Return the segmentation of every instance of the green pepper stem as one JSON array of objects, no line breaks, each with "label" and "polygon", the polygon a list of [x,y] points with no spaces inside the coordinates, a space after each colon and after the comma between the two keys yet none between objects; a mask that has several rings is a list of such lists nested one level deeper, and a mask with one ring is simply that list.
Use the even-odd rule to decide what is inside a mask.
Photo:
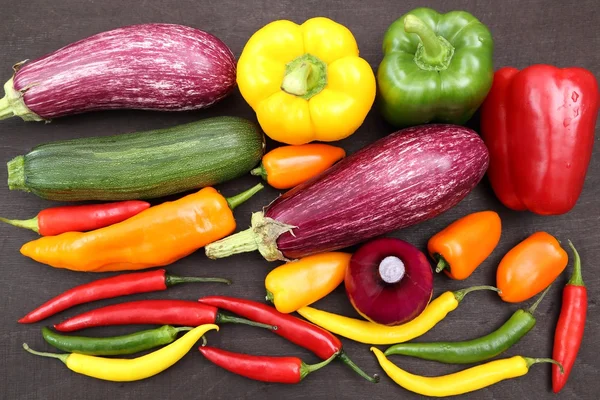
[{"label": "green pepper stem", "polygon": [[375,374],[371,377],[371,376],[367,374],[351,360],[343,350],[341,350],[338,356],[339,359],[348,366],[359,375],[365,379],[372,383],[378,383],[380,379],[379,375]]},{"label": "green pepper stem", "polygon": [[66,364],[68,358],[70,354],[65,354],[51,353],[35,351],[28,346],[27,343],[23,343],[23,348],[30,353],[39,356],[58,359],[64,363]]},{"label": "green pepper stem", "polygon": [[574,254],[573,273],[567,284],[575,286],[585,286],[584,282],[582,278],[581,269],[581,264],[580,257],[578,252],[571,241],[569,239],[569,244]]},{"label": "green pepper stem", "polygon": [[419,18],[409,13],[404,20],[404,30],[408,33],[412,33],[417,34],[421,42],[415,54],[415,61],[420,68],[427,70],[443,70],[447,69],[454,53],[454,47],[444,38],[438,35],[424,22]]},{"label": "green pepper stem", "polygon": [[462,301],[465,296],[469,293],[474,292],[472,291],[487,290],[491,290],[500,293],[500,291],[498,288],[491,286],[483,285],[481,286],[475,286],[468,288],[456,291],[453,292],[453,293],[455,297],[458,302]]},{"label": "green pepper stem", "polygon": [[26,220],[13,220],[0,217],[0,222],[3,222],[11,225],[17,227],[28,229],[33,231],[39,234],[39,227],[38,218],[37,216],[33,218]]},{"label": "green pepper stem", "polygon": [[173,286],[178,284],[187,283],[203,283],[210,282],[223,283],[229,285],[232,283],[230,280],[224,278],[208,277],[185,277],[167,274],[165,276],[165,282],[166,286]]},{"label": "green pepper stem", "polygon": [[215,322],[216,324],[225,323],[233,323],[242,324],[273,330],[277,330],[277,326],[260,323],[246,319],[238,317],[227,315],[218,312]]},{"label": "green pepper stem", "polygon": [[232,197],[226,199],[229,206],[232,211],[237,207],[242,204],[249,199],[255,194],[265,187],[260,183],[253,187],[239,194]]},{"label": "green pepper stem", "polygon": [[273,293],[267,290],[266,295],[265,297],[266,301],[273,303],[274,301],[274,297]]},{"label": "green pepper stem", "polygon": [[303,362],[301,364],[301,375],[300,380],[304,379],[307,375],[320,369],[324,367],[333,361],[339,354],[339,353],[335,352],[331,357],[326,360],[319,363],[318,364],[308,365]]},{"label": "green pepper stem", "polygon": [[522,357],[525,359],[528,370],[532,365],[539,363],[550,363],[554,364],[558,366],[561,372],[561,374],[564,374],[564,369],[561,363],[555,360],[548,358],[534,358]]},{"label": "green pepper stem", "polygon": [[437,259],[437,263],[435,271],[437,273],[439,273],[446,269],[450,269],[450,267],[449,263],[445,260],[441,254],[436,254],[435,256]]},{"label": "green pepper stem", "polygon": [[261,162],[260,166],[252,170],[251,171],[251,175],[256,176],[260,176],[263,178],[261,179],[267,180],[267,173],[262,163]]},{"label": "green pepper stem", "polygon": [[541,295],[535,302],[532,306],[531,305],[527,311],[530,314],[534,314],[534,313],[541,302],[549,290],[551,286],[551,285],[547,287]]}]

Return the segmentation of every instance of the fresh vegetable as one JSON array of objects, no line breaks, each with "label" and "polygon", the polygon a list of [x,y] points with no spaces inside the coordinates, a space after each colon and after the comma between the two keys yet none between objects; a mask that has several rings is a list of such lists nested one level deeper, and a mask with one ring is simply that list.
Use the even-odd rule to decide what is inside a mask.
[{"label": "fresh vegetable", "polygon": [[235,86],[235,59],[231,51],[221,40],[210,34],[194,28],[172,24],[140,24],[103,32],[78,41],[30,62],[23,61],[14,65],[14,76],[4,85],[5,97],[0,100],[0,119],[17,116],[27,121],[38,121],[95,110],[116,109],[139,109],[163,111],[183,111],[206,107],[227,96]]},{"label": "fresh vegetable", "polygon": [[275,141],[295,145],[303,144],[313,141],[336,141],[350,136],[362,124],[374,101],[376,92],[375,76],[371,67],[364,59],[360,58],[356,40],[347,28],[327,18],[319,17],[308,20],[301,25],[285,20],[271,22],[252,35],[242,51],[237,67],[237,81],[242,96],[253,109],[264,132]]},{"label": "fresh vegetable", "polygon": [[431,299],[433,292],[433,276],[430,265],[425,255],[411,244],[397,238],[377,238],[363,245],[353,254],[346,272],[345,283],[346,292],[353,306],[360,315],[374,323],[393,326],[409,322],[421,314]]},{"label": "fresh vegetable", "polygon": [[234,117],[216,117],[164,129],[105,137],[85,138],[48,143],[36,147],[24,156],[19,156],[8,162],[8,183],[10,189],[30,192],[45,199],[63,201],[144,199],[161,197],[213,185],[227,181],[248,173],[261,159],[264,149],[264,137],[255,124],[245,119]]},{"label": "fresh vegetable", "polygon": [[386,31],[383,42],[384,57],[378,69],[378,86],[381,97],[381,111],[386,120],[395,126],[402,127],[437,121],[448,123],[463,124],[468,121],[484,100],[491,87],[494,73],[493,66],[493,41],[489,29],[472,15],[464,11],[455,11],[445,14],[441,14],[429,8],[418,8],[397,19]]},{"label": "fresh vegetable", "polygon": [[444,319],[448,313],[456,309],[466,294],[478,290],[498,290],[489,286],[477,286],[452,292],[450,291],[444,293],[432,301],[418,317],[405,324],[396,326],[386,326],[367,321],[360,320],[338,315],[309,307],[299,308],[298,313],[307,320],[331,332],[358,342],[376,345],[387,345],[409,341],[424,334],[434,327],[437,323]]},{"label": "fresh vegetable", "polygon": [[255,169],[251,171],[251,174],[260,176],[265,180],[273,187],[279,189],[289,189],[314,177],[321,173],[330,167],[335,163],[345,157],[345,151],[342,147],[337,147],[326,144],[311,143],[302,145],[277,147],[269,152],[263,157],[261,165]]},{"label": "fresh vegetable", "polygon": [[551,284],[564,270],[568,262],[568,256],[566,252],[560,245],[556,238],[545,232],[536,232],[511,249],[502,259],[497,270],[497,286],[500,291],[501,298],[506,302],[515,303],[527,300],[541,292]]},{"label": "fresh vegetable", "polygon": [[46,327],[42,328],[42,335],[46,342],[56,348],[66,352],[100,356],[126,355],[140,352],[171,343],[175,341],[179,332],[189,331],[194,328],[186,327],[177,328],[167,325],[155,329],[142,331],[123,336],[98,338],[62,335]]},{"label": "fresh vegetable", "polygon": [[371,377],[361,370],[347,355],[343,350],[341,341],[328,331],[293,316],[279,312],[275,308],[254,301],[223,296],[210,296],[199,299],[201,303],[231,312],[245,318],[264,324],[276,326],[277,330],[271,330],[276,334],[312,352],[322,360],[326,360],[336,354],[339,359],[358,374],[373,383],[380,381],[378,376]]},{"label": "fresh vegetable", "polygon": [[487,149],[477,134],[470,129],[449,125],[430,125],[405,129],[385,137],[342,160],[317,177],[294,188],[278,198],[262,211],[252,215],[252,228],[206,246],[206,253],[209,258],[220,258],[241,252],[259,250],[265,259],[270,261],[302,258],[314,254],[346,248],[392,231],[430,219],[458,204],[473,188],[485,173],[488,161]]},{"label": "fresh vegetable", "polygon": [[307,375],[320,369],[328,364],[337,357],[336,353],[326,360],[314,365],[307,365],[300,359],[296,357],[278,357],[258,356],[229,352],[218,348],[202,346],[198,349],[206,358],[215,364],[231,372],[244,377],[258,381],[276,383],[296,384],[303,380]]},{"label": "fresh vegetable", "polygon": [[528,310],[519,309],[499,328],[493,332],[482,337],[466,341],[457,342],[415,343],[400,343],[392,346],[385,351],[385,355],[402,355],[416,357],[423,359],[452,364],[465,364],[476,363],[490,359],[503,353],[515,344],[535,326],[536,320],[533,314],[549,289],[547,289]]},{"label": "fresh vegetable", "polygon": [[552,386],[555,393],[560,392],[567,382],[577,357],[580,348],[584,333],[587,310],[587,290],[583,281],[581,273],[581,264],[579,254],[571,242],[569,243],[574,255],[573,272],[571,277],[563,290],[563,300],[560,314],[555,331],[554,341],[553,358],[559,362],[564,366],[564,374],[553,366],[552,373]]},{"label": "fresh vegetable", "polygon": [[501,219],[495,211],[482,211],[470,214],[457,220],[435,235],[428,242],[428,251],[430,255],[437,263],[436,272],[443,272],[452,279],[463,280],[469,277],[474,271],[495,249],[500,239],[501,233]]},{"label": "fresh vegetable", "polygon": [[32,323],[40,321],[77,305],[105,299],[134,294],[166,290],[170,286],[185,283],[216,282],[230,284],[231,282],[225,279],[219,278],[185,277],[167,274],[163,268],[158,270],[118,275],[113,277],[105,278],[75,287],[55,297],[29,313],[17,322],[22,323]]},{"label": "fresh vegetable", "polygon": [[112,225],[125,220],[145,210],[150,207],[149,203],[142,201],[125,201],[116,203],[54,207],[43,210],[35,217],[27,220],[13,220],[0,217],[0,221],[19,227],[29,229],[43,236],[52,236],[67,232],[82,232],[89,231]]},{"label": "fresh vegetable", "polygon": [[96,272],[136,270],[168,265],[192,253],[198,249],[211,242],[224,237],[235,230],[236,224],[232,210],[264,187],[260,184],[232,198],[225,198],[213,188],[209,187],[171,202],[166,202],[150,208],[132,218],[117,224],[87,233],[65,233],[57,236],[45,237],[27,243],[20,248],[22,254],[39,262],[58,268],[63,268],[77,271]]},{"label": "fresh vegetable", "polygon": [[401,369],[388,360],[379,349],[372,347],[370,351],[374,352],[382,368],[392,380],[405,389],[424,396],[439,397],[444,397],[458,395],[475,391],[487,387],[504,380],[519,377],[527,374],[531,366],[538,363],[551,363],[561,366],[555,360],[544,358],[530,358],[519,356],[497,360],[444,376],[430,377],[418,376]]},{"label": "fresh vegetable", "polygon": [[284,313],[291,313],[302,307],[312,304],[330,293],[342,283],[352,255],[348,253],[332,252],[309,256],[297,261],[287,263],[271,271],[264,280],[267,291],[267,299],[273,302],[278,311]]},{"label": "fresh vegetable", "polygon": [[68,368],[77,373],[103,380],[121,382],[142,380],[155,375],[167,369],[179,361],[204,334],[211,330],[220,330],[217,325],[208,324],[194,328],[179,339],[169,345],[149,354],[133,359],[127,359],[105,358],[75,353],[65,354],[48,353],[35,351],[29,348],[27,344],[23,344],[24,349],[33,354],[45,357],[56,358],[63,362]]},{"label": "fresh vegetable", "polygon": [[156,300],[143,300],[119,303],[95,309],[70,318],[53,326],[57,331],[68,332],[89,328],[103,326],[146,324],[151,325],[169,325],[190,326],[194,327],[206,324],[239,323],[269,329],[277,329],[276,326],[261,323],[222,314],[216,307],[192,301],[160,299]]},{"label": "fresh vegetable", "polygon": [[496,72],[492,89],[481,109],[481,133],[490,151],[490,165],[488,176],[496,196],[507,207],[516,210],[528,210],[537,214],[548,215],[564,214],[572,209],[580,196],[591,157],[594,142],[596,121],[600,104],[598,82],[591,72],[581,68],[558,68],[548,65],[534,65],[520,71],[514,68],[502,68]]}]

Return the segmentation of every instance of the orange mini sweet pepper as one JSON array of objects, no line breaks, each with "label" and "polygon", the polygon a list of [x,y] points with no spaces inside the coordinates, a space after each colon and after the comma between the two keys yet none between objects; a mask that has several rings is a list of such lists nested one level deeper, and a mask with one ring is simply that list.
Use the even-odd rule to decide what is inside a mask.
[{"label": "orange mini sweet pepper", "polygon": [[45,237],[29,242],[22,246],[20,253],[37,261],[54,267],[78,271],[97,272],[135,270],[168,265],[188,255],[207,244],[222,238],[234,232],[236,225],[232,210],[264,187],[260,184],[234,197],[225,198],[213,188],[209,187],[172,202],[167,202],[150,208],[125,221],[97,230],[84,233],[71,232]]},{"label": "orange mini sweet pepper", "polygon": [[497,270],[497,286],[501,291],[500,295],[505,302],[515,303],[525,301],[541,292],[551,284],[566,268],[568,261],[568,254],[560,245],[557,239],[545,232],[536,232],[510,250],[502,259]]},{"label": "orange mini sweet pepper", "polygon": [[474,271],[493,251],[499,242],[501,234],[501,220],[497,213],[492,211],[483,211],[470,214],[457,220],[435,235],[428,241],[428,251],[430,255],[437,263],[436,272],[443,272],[452,279],[463,280],[469,277]]}]

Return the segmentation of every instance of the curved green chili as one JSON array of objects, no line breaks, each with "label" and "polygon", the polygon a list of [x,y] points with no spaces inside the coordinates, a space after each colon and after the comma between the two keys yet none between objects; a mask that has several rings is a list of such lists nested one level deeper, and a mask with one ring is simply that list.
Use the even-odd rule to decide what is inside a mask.
[{"label": "curved green chili", "polygon": [[75,353],[98,356],[123,355],[132,354],[150,349],[171,343],[176,339],[179,332],[191,330],[193,328],[185,327],[176,328],[168,325],[159,328],[137,332],[130,334],[121,336],[101,338],[63,335],[53,331],[45,326],[42,330],[42,334],[47,343],[58,349],[71,353]]},{"label": "curved green chili", "polygon": [[528,310],[519,309],[497,330],[485,336],[472,340],[457,342],[411,343],[402,343],[391,346],[385,351],[384,355],[405,355],[444,363],[461,364],[477,363],[494,357],[502,353],[515,344],[535,326],[536,320],[533,314],[547,292],[549,287]]}]

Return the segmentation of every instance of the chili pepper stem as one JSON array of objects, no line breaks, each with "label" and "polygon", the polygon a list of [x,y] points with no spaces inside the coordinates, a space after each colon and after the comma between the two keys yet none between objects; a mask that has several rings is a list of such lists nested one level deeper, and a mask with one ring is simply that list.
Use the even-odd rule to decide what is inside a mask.
[{"label": "chili pepper stem", "polygon": [[459,302],[469,293],[474,292],[472,291],[487,290],[491,290],[500,293],[499,289],[495,287],[486,285],[481,285],[483,286],[475,286],[455,291],[453,293],[457,301]]},{"label": "chili pepper stem", "polygon": [[538,306],[541,302],[549,290],[551,286],[548,286],[541,295],[535,302],[532,306],[531,305],[527,311],[529,314],[533,314],[536,310]]},{"label": "chili pepper stem", "polygon": [[265,181],[267,178],[267,173],[262,163],[261,162],[260,166],[252,170],[251,171],[251,175],[256,176],[261,176]]},{"label": "chili pepper stem", "polygon": [[204,283],[209,282],[224,283],[230,286],[232,282],[228,279],[212,277],[185,277],[167,274],[165,277],[165,282],[167,286],[171,286],[184,283]]},{"label": "chili pepper stem", "polygon": [[372,383],[379,383],[380,379],[379,375],[375,374],[372,377],[367,374],[351,360],[343,350],[337,355],[339,359],[348,366],[359,375],[365,379]]},{"label": "chili pepper stem", "polygon": [[339,354],[340,353],[334,353],[333,355],[326,360],[319,363],[310,365],[303,363],[301,365],[301,380],[305,378],[307,375],[320,369],[324,367],[333,361]]},{"label": "chili pepper stem", "polygon": [[33,231],[39,234],[39,230],[38,217],[26,220],[13,220],[0,217],[0,222],[3,222],[11,225],[17,227],[28,229]]},{"label": "chili pepper stem", "polygon": [[232,323],[243,324],[263,328],[273,330],[277,330],[276,326],[260,323],[249,320],[242,318],[227,315],[218,313],[215,322],[216,324],[225,323]]},{"label": "chili pepper stem", "polygon": [[435,271],[436,273],[440,273],[441,272],[445,269],[450,269],[450,267],[449,263],[445,260],[441,254],[436,254],[435,257],[437,259],[437,263]]},{"label": "chili pepper stem", "polygon": [[191,331],[189,330],[195,329],[192,327],[179,327],[175,328],[175,330],[177,333]]},{"label": "chili pepper stem", "polygon": [[575,286],[585,286],[582,276],[581,271],[581,264],[580,257],[578,252],[571,241],[569,240],[569,244],[574,254],[573,272],[567,284]]},{"label": "chili pepper stem", "polygon": [[23,348],[30,353],[39,356],[58,359],[64,363],[66,364],[68,358],[70,354],[62,354],[54,353],[42,352],[36,351],[30,348],[27,343],[23,343]]},{"label": "chili pepper stem", "polygon": [[551,363],[558,366],[562,374],[563,372],[564,374],[564,369],[561,363],[552,359],[548,358],[533,358],[523,357],[526,362],[527,367],[528,369],[533,365],[539,363]]},{"label": "chili pepper stem", "polygon": [[231,210],[233,210],[237,207],[242,204],[249,199],[255,194],[264,188],[261,182],[253,187],[239,194],[232,197],[226,198],[228,204]]}]

